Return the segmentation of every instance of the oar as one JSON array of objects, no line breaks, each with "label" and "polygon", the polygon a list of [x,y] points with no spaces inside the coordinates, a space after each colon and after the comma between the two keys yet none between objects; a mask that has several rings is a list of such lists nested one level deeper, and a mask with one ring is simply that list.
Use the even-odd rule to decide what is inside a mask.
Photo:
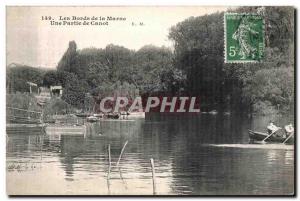
[{"label": "oar", "polygon": [[281,129],[282,128],[278,128],[278,129],[274,131],[260,142],[264,143],[265,141],[266,140],[271,137],[274,133]]},{"label": "oar", "polygon": [[284,144],[295,134],[293,133],[287,138],[286,138],[282,144]]}]

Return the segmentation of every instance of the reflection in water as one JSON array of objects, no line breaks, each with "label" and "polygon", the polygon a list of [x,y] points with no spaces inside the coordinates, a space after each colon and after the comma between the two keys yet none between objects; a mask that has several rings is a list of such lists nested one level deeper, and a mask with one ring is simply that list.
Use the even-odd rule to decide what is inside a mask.
[{"label": "reflection in water", "polygon": [[[11,135],[7,144],[7,188],[9,194],[103,194],[107,195],[126,194],[152,194],[152,176],[150,162],[150,158],[154,159],[155,163],[157,194],[177,194],[216,195],[228,194],[243,195],[263,195],[292,194],[294,187],[294,149],[253,148],[222,146],[209,146],[209,144],[248,144],[247,128],[264,128],[261,121],[254,119],[250,120],[232,116],[204,115],[164,115],[154,114],[141,121],[110,121],[88,124],[88,130],[85,136],[57,135]],[[109,181],[107,180],[108,164],[107,148],[109,143],[111,147],[112,170]],[[120,169],[115,167],[122,148],[127,139],[129,141],[120,163]],[[40,168],[26,168],[26,163],[28,167],[33,164]]]},{"label": "reflection in water", "polygon": [[83,136],[62,136],[61,139],[60,144],[61,150],[60,154],[60,158],[62,166],[65,171],[66,175],[66,180],[70,180],[70,181],[74,180],[72,178],[74,169],[74,165],[76,158],[83,154],[84,154],[85,149],[84,148],[84,143]]}]

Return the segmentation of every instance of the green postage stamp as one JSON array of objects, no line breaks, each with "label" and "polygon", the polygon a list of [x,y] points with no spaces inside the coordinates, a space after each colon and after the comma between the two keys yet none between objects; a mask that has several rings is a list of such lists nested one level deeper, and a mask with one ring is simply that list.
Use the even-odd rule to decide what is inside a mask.
[{"label": "green postage stamp", "polygon": [[224,46],[225,50],[225,62],[228,63],[258,62],[262,60],[264,56],[264,49],[265,45],[264,36],[264,20],[262,15],[255,14],[235,13],[225,13],[224,18],[224,37],[225,42]]}]

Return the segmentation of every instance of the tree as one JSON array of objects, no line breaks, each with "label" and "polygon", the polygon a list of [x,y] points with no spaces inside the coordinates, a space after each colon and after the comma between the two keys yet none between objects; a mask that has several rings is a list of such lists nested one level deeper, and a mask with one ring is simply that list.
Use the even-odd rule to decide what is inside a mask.
[{"label": "tree", "polygon": [[77,75],[76,75],[73,73],[68,72],[64,71],[59,71],[51,70],[46,73],[43,78],[43,85],[48,87],[56,85],[60,85],[64,88],[69,80],[73,80],[78,79]]},{"label": "tree", "polygon": [[[225,68],[232,70],[232,76],[236,77],[242,84],[242,98],[243,102],[250,106],[251,111],[256,112],[262,112],[261,105],[269,105],[268,108],[274,108],[272,109],[268,109],[268,112],[276,112],[280,105],[281,111],[286,111],[293,112],[294,104],[294,25],[294,9],[287,7],[266,7],[264,12],[265,14],[266,44],[265,57],[263,62],[254,64],[234,65],[226,65]],[[250,8],[243,8],[240,12],[251,12],[248,10],[244,10]]]},{"label": "tree", "polygon": [[88,93],[89,89],[88,83],[83,80],[80,80],[75,76],[71,77],[69,77],[69,78],[66,82],[65,87],[63,91],[62,99],[68,103],[78,108],[83,108],[84,106],[84,102],[86,93]]},{"label": "tree", "polygon": [[123,82],[129,80],[131,76],[130,72],[130,68],[133,62],[133,58],[134,52],[124,47],[111,44],[110,44],[108,45],[107,45],[104,51],[105,51],[105,62],[109,69],[109,79],[113,82],[119,81]]},{"label": "tree", "polygon": [[43,84],[44,86],[48,86],[48,87],[53,85],[57,85],[59,84],[57,78],[58,80],[57,75],[57,71],[55,70],[50,70],[52,71],[48,71],[47,74],[46,72],[43,78]]},{"label": "tree", "polygon": [[29,86],[27,82],[31,82],[36,83],[39,87],[42,83],[43,77],[46,72],[47,71],[41,68],[37,68],[18,64],[13,67],[7,67],[6,78],[6,80],[7,90],[13,93],[18,92],[16,91],[23,92],[29,92]]},{"label": "tree", "polygon": [[102,85],[106,83],[110,83],[109,74],[109,67],[106,65],[100,62],[90,62],[92,63],[88,64],[88,70],[86,74],[87,81],[89,85],[93,88],[97,88],[97,87]]},{"label": "tree", "polygon": [[64,54],[60,61],[59,62],[57,68],[58,71],[65,71],[75,73],[77,72],[76,65],[77,50],[77,46],[75,42],[76,41],[70,41],[69,44],[69,46],[67,50]]},{"label": "tree", "polygon": [[209,105],[207,108],[203,108],[204,110],[211,109],[216,109],[215,106],[219,106],[219,108],[224,108],[226,96],[229,92],[225,89],[228,83],[224,71],[223,44],[224,46],[223,37],[223,13],[216,13],[214,14],[196,17],[191,17],[183,21],[172,27],[169,34],[169,38],[174,41],[175,47],[175,53],[174,64],[176,68],[183,71],[187,78],[185,90],[188,94],[199,95],[202,97],[202,106]]},{"label": "tree", "polygon": [[[150,45],[146,45],[137,51],[135,55],[135,62],[133,70],[134,72],[132,78],[134,84],[140,89],[142,93],[148,93],[162,91],[171,91],[171,87],[173,86],[173,82],[175,77],[173,65],[173,54],[171,50],[165,47],[157,47]],[[165,79],[170,77],[170,80]]]},{"label": "tree", "polygon": [[254,107],[258,102],[262,103],[265,102],[275,107],[279,104],[288,105],[293,105],[293,94],[294,42],[294,22],[293,24],[294,9],[286,7],[242,7],[231,11],[239,13],[258,13],[264,15],[266,26],[266,55],[263,62],[247,64],[225,64],[223,52],[224,46],[223,35],[224,31],[223,20],[223,13],[216,13],[209,15],[195,17],[191,17],[179,23],[171,28],[169,38],[175,43],[174,58],[174,64],[177,69],[183,70],[187,77],[186,90],[194,94],[198,94],[202,96],[201,103],[209,108],[219,107],[219,109],[228,107],[229,104],[231,110],[236,108],[239,112],[245,108],[247,112],[256,111],[260,111]]}]

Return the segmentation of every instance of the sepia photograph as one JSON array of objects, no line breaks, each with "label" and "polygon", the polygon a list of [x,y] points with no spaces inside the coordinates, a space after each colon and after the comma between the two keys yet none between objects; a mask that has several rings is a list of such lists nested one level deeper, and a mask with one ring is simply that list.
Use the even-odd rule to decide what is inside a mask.
[{"label": "sepia photograph", "polygon": [[293,6],[6,6],[6,153],[6,192],[8,196],[287,196],[292,197],[296,195],[295,164],[296,137],[295,120],[296,115],[295,32],[296,10]]}]

